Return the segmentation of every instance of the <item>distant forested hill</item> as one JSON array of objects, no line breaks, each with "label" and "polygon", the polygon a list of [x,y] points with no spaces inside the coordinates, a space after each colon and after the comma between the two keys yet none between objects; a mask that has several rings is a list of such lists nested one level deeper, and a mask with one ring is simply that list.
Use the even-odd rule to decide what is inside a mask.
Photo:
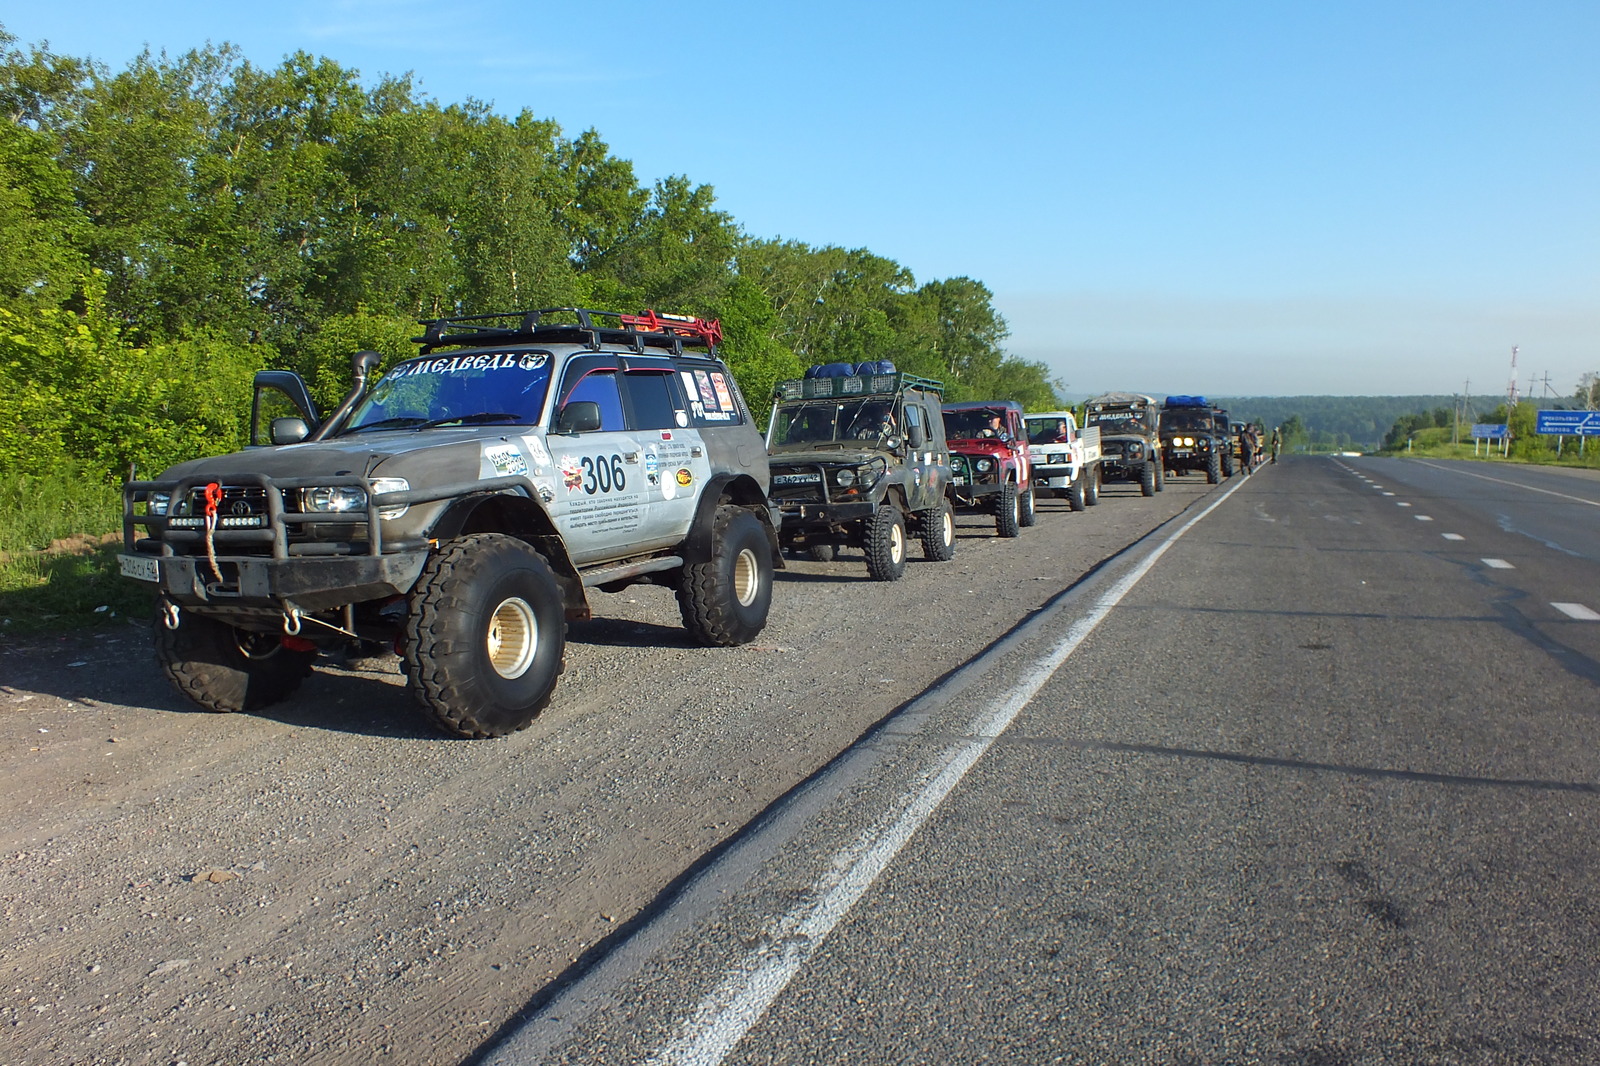
[{"label": "distant forested hill", "polygon": [[[1271,427],[1283,424],[1298,414],[1313,444],[1331,444],[1376,447],[1401,415],[1439,410],[1454,411],[1459,397],[1444,395],[1417,395],[1413,396],[1304,396],[1282,397],[1210,397],[1211,401],[1227,409],[1234,418],[1260,423],[1270,431]],[[1475,396],[1470,400],[1473,411],[1485,416],[1503,401],[1503,397]]]}]

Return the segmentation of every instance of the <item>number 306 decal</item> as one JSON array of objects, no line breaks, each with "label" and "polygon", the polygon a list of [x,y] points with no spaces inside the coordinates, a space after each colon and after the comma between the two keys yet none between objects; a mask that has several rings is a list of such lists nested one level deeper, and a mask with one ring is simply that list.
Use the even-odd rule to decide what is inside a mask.
[{"label": "number 306 decal", "polygon": [[582,458],[583,482],[583,491],[587,494],[603,493],[623,490],[627,484],[620,454],[613,454],[609,456],[586,456]]}]

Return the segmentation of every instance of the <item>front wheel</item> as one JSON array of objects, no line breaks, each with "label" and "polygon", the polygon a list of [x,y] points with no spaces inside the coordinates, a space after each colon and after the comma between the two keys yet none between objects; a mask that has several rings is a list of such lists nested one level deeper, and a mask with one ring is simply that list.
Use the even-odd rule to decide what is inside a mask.
[{"label": "front wheel", "polygon": [[773,568],[770,543],[760,520],[746,508],[725,504],[718,507],[714,517],[713,544],[709,560],[686,564],[677,597],[684,625],[696,641],[707,646],[732,646],[750,642],[765,627],[770,607],[773,579]]},{"label": "front wheel", "polygon": [[1208,484],[1216,484],[1220,482],[1222,478],[1222,468],[1220,458],[1214,453],[1208,458],[1206,470],[1206,475]]},{"label": "front wheel", "polygon": [[924,558],[931,561],[947,561],[953,558],[955,545],[954,521],[950,500],[946,497],[941,497],[938,506],[921,511],[921,534]]},{"label": "front wheel", "polygon": [[1155,462],[1155,490],[1159,492],[1164,490],[1166,476],[1163,464],[1159,462]]},{"label": "front wheel", "polygon": [[1003,538],[1014,538],[1020,535],[1021,519],[1020,510],[1021,505],[1016,483],[1007,482],[1002,485],[1001,490],[996,499],[996,515],[997,535]]},{"label": "front wheel", "polygon": [[1037,520],[1036,500],[1034,488],[1031,483],[1019,494],[1019,526],[1024,527],[1030,527],[1035,525]]},{"label": "front wheel", "polygon": [[564,663],[565,609],[558,583],[547,561],[525,541],[504,534],[482,533],[452,539],[430,557],[409,597],[403,663],[413,693],[426,716],[440,729],[458,736],[476,738],[507,735],[527,727],[548,703]]},{"label": "front wheel", "polygon": [[1092,466],[1086,471],[1085,496],[1085,502],[1087,506],[1095,506],[1099,502],[1100,494],[1100,472],[1098,466]]},{"label": "front wheel", "polygon": [[1140,479],[1141,494],[1146,497],[1153,496],[1157,490],[1157,464],[1147,461],[1143,466]]},{"label": "front wheel", "polygon": [[866,533],[866,556],[869,575],[874,581],[897,581],[904,573],[907,558],[905,523],[897,507],[889,502],[877,507],[869,521]]},{"label": "front wheel", "polygon": [[254,710],[282,701],[293,693],[309,673],[317,651],[293,651],[284,647],[278,635],[239,629],[209,617],[184,612],[178,629],[168,629],[159,619],[154,626],[154,649],[158,663],[164,674],[184,696],[208,711],[223,713]]}]

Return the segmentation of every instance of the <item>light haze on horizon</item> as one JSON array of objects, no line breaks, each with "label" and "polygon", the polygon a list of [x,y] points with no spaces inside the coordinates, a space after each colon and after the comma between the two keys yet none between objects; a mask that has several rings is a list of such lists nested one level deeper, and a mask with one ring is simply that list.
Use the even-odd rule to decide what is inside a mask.
[{"label": "light haze on horizon", "polygon": [[411,71],[420,90],[444,103],[481,99],[506,115],[526,109],[573,135],[593,126],[645,185],[674,173],[715,188],[718,204],[752,235],[867,249],[907,266],[919,281],[962,275],[985,282],[1010,326],[1009,352],[1046,363],[1069,396],[1114,389],[1241,396],[1403,394],[1504,393],[1516,344],[1520,391],[1570,397],[1582,373],[1600,370],[1600,27],[1600,5],[1579,0],[1285,4],[1257,0],[1107,4],[724,3],[558,5],[487,0],[288,0],[273,7],[90,1],[9,11],[0,21],[22,46],[40,44],[120,70],[145,47],[174,55],[225,40],[260,67],[303,49],[360,71],[365,81]]}]

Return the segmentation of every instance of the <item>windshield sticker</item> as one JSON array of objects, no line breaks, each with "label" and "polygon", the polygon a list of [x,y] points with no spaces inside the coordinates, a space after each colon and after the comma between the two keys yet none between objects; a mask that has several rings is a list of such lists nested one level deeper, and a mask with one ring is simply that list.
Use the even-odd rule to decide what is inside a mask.
[{"label": "windshield sticker", "polygon": [[526,476],[530,470],[527,460],[515,446],[510,444],[497,444],[483,446],[483,458],[500,476]]},{"label": "windshield sticker", "polygon": [[430,374],[448,374],[469,371],[500,370],[512,369],[526,371],[538,370],[545,367],[549,357],[544,353],[517,353],[513,352],[431,359],[421,359],[395,367],[386,377],[397,378]]},{"label": "windshield sticker", "polygon": [[693,374],[698,387],[697,391],[704,408],[709,412],[720,408],[716,392],[712,385],[709,374],[703,370],[695,370]]}]

